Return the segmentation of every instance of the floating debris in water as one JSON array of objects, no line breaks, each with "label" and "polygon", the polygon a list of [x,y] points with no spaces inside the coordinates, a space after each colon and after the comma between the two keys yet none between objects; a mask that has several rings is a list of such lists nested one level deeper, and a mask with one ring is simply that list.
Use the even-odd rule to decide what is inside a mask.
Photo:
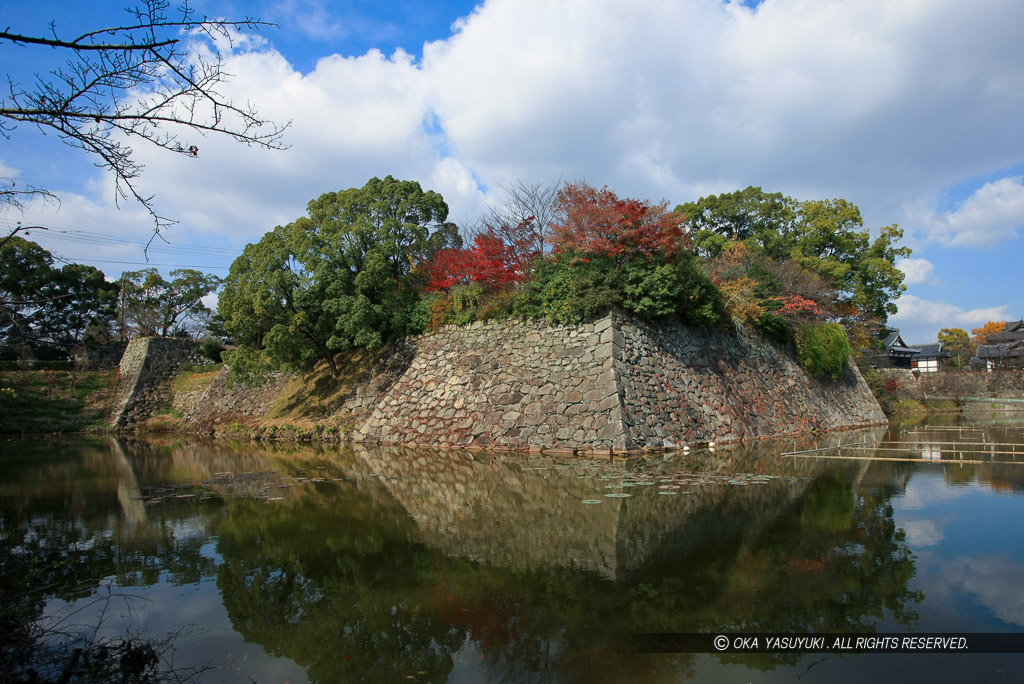
[{"label": "floating debris in water", "polygon": [[626,493],[606,493],[604,496],[607,498],[628,498],[633,495]]},{"label": "floating debris in water", "polygon": [[604,500],[596,499],[585,499],[580,502],[583,504],[591,505],[594,504],[602,504]]}]

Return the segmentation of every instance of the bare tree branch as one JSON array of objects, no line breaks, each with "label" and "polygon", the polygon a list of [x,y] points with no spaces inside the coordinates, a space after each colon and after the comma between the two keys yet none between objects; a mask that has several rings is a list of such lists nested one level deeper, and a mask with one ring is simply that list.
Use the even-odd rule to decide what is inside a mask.
[{"label": "bare tree branch", "polygon": [[46,202],[55,202],[59,204],[59,199],[52,193],[44,189],[29,185],[18,186],[17,182],[11,177],[0,177],[0,207],[10,207],[20,212],[24,211],[24,203],[35,198],[41,198]]},{"label": "bare tree branch", "polygon": [[[196,16],[186,1],[172,18],[168,18],[169,0],[143,0],[139,5],[126,9],[132,20],[122,25],[97,29],[67,40],[58,35],[55,22],[51,23],[52,37],[23,35],[7,29],[0,33],[0,40],[28,48],[46,47],[71,54],[64,65],[44,75],[37,74],[34,85],[27,88],[8,77],[8,95],[0,99],[0,135],[7,137],[21,124],[35,124],[42,132],[53,131],[68,145],[94,156],[98,167],[110,170],[115,176],[115,201],[130,200],[140,203],[153,217],[155,234],[176,222],[158,212],[152,195],[143,195],[138,184],[144,166],[133,158],[132,140],[140,140],[183,156],[198,157],[199,148],[195,141],[182,138],[189,133],[224,135],[244,145],[283,150],[282,135],[289,124],[277,124],[262,117],[251,103],[236,104],[219,89],[229,76],[224,70],[224,57],[217,44],[233,47],[238,34],[275,25],[255,19],[225,20]],[[0,205],[22,209],[21,200],[32,194],[53,195],[39,188],[12,193],[13,183],[0,182]],[[191,48],[187,37],[206,40],[214,57],[206,60],[200,52]]]},{"label": "bare tree branch", "polygon": [[538,254],[544,254],[551,228],[560,218],[556,203],[558,192],[562,185],[562,179],[550,184],[539,182],[527,184],[520,179],[508,186],[500,186],[505,196],[502,206],[492,208],[482,222],[496,228],[502,226],[515,227],[528,221],[532,223],[536,239],[536,246]]}]

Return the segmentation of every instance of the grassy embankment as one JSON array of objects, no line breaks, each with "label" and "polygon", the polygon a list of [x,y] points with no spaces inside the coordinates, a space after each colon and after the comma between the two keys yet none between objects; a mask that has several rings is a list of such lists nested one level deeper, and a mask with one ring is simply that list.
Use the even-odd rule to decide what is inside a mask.
[{"label": "grassy embankment", "polygon": [[[326,363],[321,363],[311,370],[294,372],[276,396],[266,415],[261,417],[237,416],[210,416],[224,418],[218,422],[200,421],[217,436],[230,438],[290,441],[335,441],[354,426],[353,421],[344,414],[343,405],[358,384],[367,377],[371,368],[380,358],[380,353],[372,354],[362,350],[335,357],[339,373],[335,378]],[[172,407],[186,395],[206,392],[222,368],[219,364],[212,366],[186,366],[172,383],[172,400],[139,428],[144,432],[175,431],[182,427],[182,416]]]},{"label": "grassy embankment", "polygon": [[19,434],[97,431],[105,429],[116,384],[117,371],[12,370],[0,372],[0,433]]}]

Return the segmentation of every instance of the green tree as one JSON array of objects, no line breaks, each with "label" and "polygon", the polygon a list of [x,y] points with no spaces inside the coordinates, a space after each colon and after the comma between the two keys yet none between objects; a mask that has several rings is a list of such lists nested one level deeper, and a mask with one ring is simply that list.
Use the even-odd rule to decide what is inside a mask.
[{"label": "green tree", "polygon": [[28,343],[37,339],[36,327],[41,319],[44,301],[38,294],[45,290],[52,275],[53,256],[38,244],[16,236],[8,239],[0,249],[0,317],[0,334],[7,345]]},{"label": "green tree", "polygon": [[943,351],[948,352],[951,356],[951,362],[957,366],[959,366],[967,362],[974,353],[975,349],[969,338],[968,334],[965,330],[958,328],[943,328],[938,334],[937,340],[943,345]]},{"label": "green tree", "polygon": [[333,354],[357,347],[377,349],[390,339],[406,334],[419,293],[412,270],[437,250],[462,246],[456,225],[446,222],[448,209],[439,193],[423,190],[418,182],[397,180],[390,176],[384,179],[372,178],[364,187],[323,194],[308,205],[308,216],[268,233],[255,245],[249,245],[232,265],[219,304],[226,331],[249,350],[263,350],[274,366],[294,366],[325,360],[336,373]]},{"label": "green tree", "polygon": [[847,324],[873,319],[883,321],[896,311],[895,301],[905,289],[903,273],[895,265],[896,260],[910,255],[910,248],[897,246],[904,233],[895,225],[880,228],[877,237],[872,240],[870,231],[864,228],[859,207],[844,199],[798,201],[777,193],[766,193],[755,186],[741,191],[705,198],[676,207],[688,216],[697,251],[707,256],[718,256],[729,241],[736,240],[758,247],[772,259],[781,262],[792,260],[821,277],[836,291],[835,303]]},{"label": "green tree", "polygon": [[221,282],[220,278],[192,269],[177,269],[170,272],[170,280],[165,279],[154,267],[137,271],[124,273],[122,277],[121,311],[123,327],[132,334],[142,336],[167,336],[183,332],[191,334],[205,328],[206,320],[210,313],[210,309],[201,300],[216,290]]},{"label": "green tree", "polygon": [[716,257],[730,240],[742,241],[753,240],[763,247],[773,259],[783,260],[789,257],[796,228],[796,221],[800,203],[779,193],[766,193],[759,187],[750,186],[743,190],[700,198],[696,201],[678,205],[675,209],[687,215],[698,253],[706,257]]},{"label": "green tree", "polygon": [[114,315],[119,284],[107,282],[103,273],[95,267],[73,263],[54,269],[52,253],[37,244],[19,237],[10,237],[0,249],[0,336],[6,343],[37,348],[42,346],[65,347],[83,342],[90,327],[105,328]]}]

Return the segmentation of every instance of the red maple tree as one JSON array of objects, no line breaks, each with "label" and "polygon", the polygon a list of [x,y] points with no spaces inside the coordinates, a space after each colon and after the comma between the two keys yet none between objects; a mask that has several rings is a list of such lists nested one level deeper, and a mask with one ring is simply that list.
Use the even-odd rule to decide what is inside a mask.
[{"label": "red maple tree", "polygon": [[438,251],[423,267],[428,279],[427,291],[443,291],[460,284],[477,282],[497,291],[513,289],[524,282],[528,278],[530,261],[536,256],[535,239],[531,224],[532,219],[526,219],[515,227],[503,226],[494,227],[488,226],[474,237],[472,247],[465,249],[447,249]]},{"label": "red maple tree", "polygon": [[606,255],[618,258],[638,253],[650,256],[658,252],[669,258],[685,246],[685,236],[682,229],[686,219],[681,213],[667,210],[667,201],[654,205],[645,200],[621,199],[606,187],[599,190],[583,182],[566,185],[559,191],[557,207],[564,217],[564,223],[553,225],[554,252],[571,251]]}]

